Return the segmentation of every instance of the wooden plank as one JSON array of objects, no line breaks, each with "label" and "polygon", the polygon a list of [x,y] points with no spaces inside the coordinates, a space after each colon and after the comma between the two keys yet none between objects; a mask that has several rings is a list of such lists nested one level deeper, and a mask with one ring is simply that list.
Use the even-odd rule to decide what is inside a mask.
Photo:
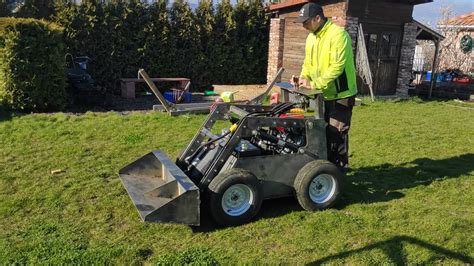
[{"label": "wooden plank", "polygon": [[284,49],[287,51],[284,51],[284,56],[302,57],[306,56],[305,55],[304,49],[293,49],[286,47],[289,49]]},{"label": "wooden plank", "polygon": [[284,58],[282,62],[286,65],[292,67],[294,66],[295,67],[299,66],[300,67],[302,66],[304,62],[304,58],[303,57],[301,58]]},{"label": "wooden plank", "polygon": [[298,65],[287,64],[283,63],[283,67],[286,67],[284,68],[288,71],[287,72],[291,70],[296,71],[294,70],[301,71],[302,67],[302,64]]},{"label": "wooden plank", "polygon": [[303,60],[305,56],[304,50],[300,50],[302,51],[298,53],[294,52],[284,52],[283,55],[283,59],[284,61],[285,57],[294,59],[295,60]]},{"label": "wooden plank", "polygon": [[304,58],[304,56],[293,56],[284,54],[283,61],[284,62],[291,62],[295,64],[303,64]]},{"label": "wooden plank", "polygon": [[303,51],[304,51],[305,46],[305,42],[298,42],[294,41],[292,42],[288,41],[284,41],[284,47],[292,47],[300,49]]},{"label": "wooden plank", "polygon": [[301,46],[294,46],[286,45],[284,48],[284,54],[302,55],[304,56],[305,54],[305,47]]},{"label": "wooden plank", "polygon": [[301,66],[299,67],[289,67],[284,65],[285,68],[286,66],[286,70],[285,73],[291,73],[290,76],[293,75],[295,75],[295,73],[299,74],[301,71]]},{"label": "wooden plank", "polygon": [[[289,76],[286,76],[286,77],[288,81],[292,74],[293,75],[299,75],[301,72],[301,67],[299,68],[288,68],[288,69],[285,73]],[[282,77],[285,77],[283,74]]]},{"label": "wooden plank", "polygon": [[304,54],[298,54],[300,55],[295,54],[291,54],[285,53],[283,55],[283,61],[288,61],[299,62],[303,63],[304,58],[305,58]]},{"label": "wooden plank", "polygon": [[299,66],[300,67],[302,66],[304,62],[304,58],[299,58],[301,59],[285,59],[281,62],[284,62],[282,63],[290,67],[295,67]]},{"label": "wooden plank", "polygon": [[301,68],[303,64],[303,60],[284,60],[283,63],[286,67],[296,67],[294,68],[298,67]]}]

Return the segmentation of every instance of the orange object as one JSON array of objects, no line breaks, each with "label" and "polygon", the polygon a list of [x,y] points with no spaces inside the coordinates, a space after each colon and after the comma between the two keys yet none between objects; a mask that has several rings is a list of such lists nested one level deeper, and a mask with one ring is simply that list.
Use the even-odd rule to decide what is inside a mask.
[{"label": "orange object", "polygon": [[304,109],[300,108],[292,108],[290,111],[290,113],[298,114],[302,114],[305,113]]}]

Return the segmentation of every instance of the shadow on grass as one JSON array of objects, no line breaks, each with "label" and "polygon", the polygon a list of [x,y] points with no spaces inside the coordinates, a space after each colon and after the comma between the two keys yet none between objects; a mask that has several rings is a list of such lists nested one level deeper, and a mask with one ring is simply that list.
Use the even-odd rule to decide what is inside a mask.
[{"label": "shadow on grass", "polygon": [[427,249],[438,255],[425,263],[435,263],[439,256],[443,256],[443,258],[448,258],[456,260],[460,262],[472,265],[474,261],[472,257],[452,251],[442,247],[408,236],[396,236],[385,241],[377,242],[365,247],[328,256],[308,264],[311,265],[319,265],[333,261],[346,258],[352,255],[377,249],[382,250],[392,263],[399,265],[407,265],[408,263],[403,246],[407,244],[411,244],[423,248]]},{"label": "shadow on grass", "polygon": [[[299,211],[303,210],[300,206],[295,198],[282,198],[267,200],[263,201],[260,211],[255,220],[282,216],[288,213],[295,211]],[[195,227],[191,225],[192,232],[212,232],[226,227],[220,226],[213,221],[209,208],[204,204],[201,207],[201,225]]]},{"label": "shadow on grass", "polygon": [[427,158],[421,158],[405,164],[399,165],[385,164],[372,167],[368,167],[356,169],[348,177],[344,189],[343,198],[341,205],[346,206],[355,203],[366,203],[383,202],[404,197],[403,193],[397,191],[397,190],[429,185],[432,181],[456,178],[474,171],[474,154],[470,154],[472,153],[440,160],[435,160]]},{"label": "shadow on grass", "polygon": [[[351,204],[385,202],[401,198],[405,195],[397,190],[429,185],[432,181],[456,178],[474,171],[474,154],[470,154],[472,153],[440,160],[435,160],[427,158],[421,158],[405,164],[399,165],[386,164],[369,167],[354,169],[350,172],[344,185],[342,199],[337,208],[343,208]],[[283,198],[264,201],[256,220],[282,216],[289,213],[302,210],[302,209],[295,198]],[[213,222],[209,211],[205,204],[201,208],[201,227],[193,227],[193,232],[211,232],[220,228]]]},{"label": "shadow on grass", "polygon": [[11,119],[13,115],[11,112],[6,111],[4,107],[0,104],[0,122],[7,121],[11,120]]}]

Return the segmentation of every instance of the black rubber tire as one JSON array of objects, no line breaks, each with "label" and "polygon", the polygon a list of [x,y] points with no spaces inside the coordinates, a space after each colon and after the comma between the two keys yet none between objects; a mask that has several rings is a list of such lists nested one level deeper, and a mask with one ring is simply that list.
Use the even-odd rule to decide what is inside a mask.
[{"label": "black rubber tire", "polygon": [[[234,226],[244,224],[252,220],[260,210],[263,198],[263,194],[262,187],[259,181],[251,172],[242,169],[234,168],[235,169],[230,169],[221,173],[211,181],[208,187],[209,196],[208,199],[208,203],[209,209],[214,220],[219,224],[225,226]],[[236,184],[244,184],[253,192],[253,199],[250,208],[244,213],[238,216],[233,216],[229,215],[223,210],[222,203],[222,199],[225,192],[228,188]]]},{"label": "black rubber tire", "polygon": [[[302,168],[301,168],[296,177],[294,182],[294,186],[296,194],[297,199],[302,208],[308,211],[322,210],[325,209],[330,208],[336,204],[339,198],[342,189],[342,185],[343,175],[335,165],[328,161],[322,160],[316,160],[308,163]],[[320,174],[325,174],[330,175],[333,179],[335,185],[335,189],[333,195],[323,203],[316,203],[311,199],[309,191],[309,187],[313,179]]]}]

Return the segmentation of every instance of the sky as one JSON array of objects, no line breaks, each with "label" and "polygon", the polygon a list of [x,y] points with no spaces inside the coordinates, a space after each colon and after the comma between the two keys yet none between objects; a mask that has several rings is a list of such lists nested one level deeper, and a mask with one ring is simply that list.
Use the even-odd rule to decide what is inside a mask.
[{"label": "sky", "polygon": [[433,2],[425,4],[416,5],[414,10],[413,17],[418,21],[433,27],[435,27],[437,23],[440,18],[440,8],[448,6],[452,6],[453,16],[454,17],[469,13],[474,11],[474,0],[434,0]]}]

